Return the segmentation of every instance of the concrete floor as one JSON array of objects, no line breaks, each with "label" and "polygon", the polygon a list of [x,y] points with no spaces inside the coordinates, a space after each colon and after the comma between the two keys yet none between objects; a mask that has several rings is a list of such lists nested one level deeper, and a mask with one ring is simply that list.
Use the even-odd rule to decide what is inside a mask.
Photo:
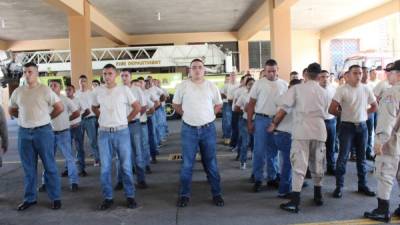
[{"label": "concrete floor", "polygon": [[[17,127],[14,121],[10,121],[9,125],[11,145],[9,151],[4,157],[4,167],[0,169],[0,225],[47,224],[70,224],[75,225],[82,224],[89,225],[94,224],[101,225],[122,224],[199,225],[207,225],[212,224],[225,225],[307,224],[378,224],[362,218],[363,212],[372,209],[376,206],[376,199],[360,195],[354,192],[357,189],[355,163],[349,161],[343,198],[338,200],[331,197],[331,193],[334,189],[334,177],[326,177],[324,189],[325,206],[317,207],[312,204],[312,198],[313,190],[311,185],[303,190],[301,210],[299,214],[290,214],[279,209],[279,204],[286,201],[277,198],[277,190],[265,190],[259,193],[252,193],[252,185],[248,181],[251,171],[251,161],[247,170],[239,170],[239,163],[234,161],[235,155],[227,147],[218,144],[218,158],[224,195],[226,203],[225,207],[221,208],[212,205],[209,186],[200,164],[196,164],[193,180],[193,192],[190,204],[187,208],[175,208],[179,181],[179,173],[180,165],[179,161],[168,161],[169,153],[180,153],[180,121],[169,121],[172,133],[167,142],[162,148],[159,163],[152,166],[153,174],[147,176],[147,180],[150,187],[145,190],[137,190],[137,200],[140,207],[133,210],[125,208],[125,199],[122,192],[115,193],[115,207],[111,210],[103,212],[96,209],[102,199],[99,178],[99,168],[91,166],[92,162],[88,161],[88,177],[81,178],[80,189],[78,193],[71,193],[68,188],[68,178],[62,178],[62,196],[63,206],[61,210],[55,211],[49,209],[50,203],[46,194],[40,193],[37,205],[24,212],[19,212],[15,209],[22,199],[23,193],[23,172],[19,160],[16,148],[16,133]],[[393,211],[399,202],[397,185],[393,190],[392,209]],[[370,173],[369,178],[369,185],[375,189],[376,182]],[[391,222],[400,224],[400,220],[396,218]],[[60,171],[63,163],[60,159],[59,165]],[[218,128],[222,127],[218,119]],[[311,180],[307,182],[312,185]]]}]

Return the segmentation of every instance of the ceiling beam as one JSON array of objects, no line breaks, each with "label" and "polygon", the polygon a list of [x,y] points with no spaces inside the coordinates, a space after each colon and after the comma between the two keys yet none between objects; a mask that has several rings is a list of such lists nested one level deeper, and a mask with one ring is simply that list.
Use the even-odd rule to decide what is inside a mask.
[{"label": "ceiling beam", "polygon": [[247,40],[260,31],[269,26],[269,0],[265,0],[263,4],[258,8],[256,12],[251,15],[247,20],[239,29],[237,33],[238,33],[238,40]]},{"label": "ceiling beam", "polygon": [[[92,24],[94,31],[106,37],[116,43],[121,45],[129,43],[129,35],[127,34],[114,24],[106,17],[101,13],[93,6],[89,2],[90,8],[90,20]],[[66,13],[69,16],[82,16],[84,13],[84,0],[44,0],[44,1]]]},{"label": "ceiling beam", "polygon": [[382,18],[400,11],[400,0],[393,0],[389,2],[362,13],[351,18],[345,20],[336,24],[329,26],[321,30],[321,39],[329,39],[334,37],[334,36],[344,32],[358,26],[364,25],[365,24]]},{"label": "ceiling beam", "polygon": [[291,7],[296,3],[299,1],[297,0],[275,0],[274,3],[274,9],[286,8],[290,8]]}]

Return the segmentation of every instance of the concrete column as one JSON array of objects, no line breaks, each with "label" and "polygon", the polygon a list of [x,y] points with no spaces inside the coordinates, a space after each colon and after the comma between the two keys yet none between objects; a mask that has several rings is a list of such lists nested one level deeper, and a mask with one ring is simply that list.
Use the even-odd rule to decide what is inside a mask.
[{"label": "concrete column", "polygon": [[88,78],[89,81],[92,80],[92,68],[91,45],[91,32],[90,11],[89,4],[86,0],[83,1],[84,7],[84,15],[72,15],[68,16],[69,30],[69,42],[71,53],[71,82],[77,89],[78,85],[79,76],[84,73]]},{"label": "concrete column", "polygon": [[278,7],[276,6],[275,1],[271,0],[270,3],[269,11],[270,19],[270,35],[272,52],[272,58],[278,62],[279,70],[279,75],[281,79],[289,80],[289,75],[292,69],[292,45],[291,40],[292,36],[291,25],[291,18],[290,5],[281,5]]},{"label": "concrete column", "polygon": [[248,40],[240,40],[238,41],[239,55],[239,71],[246,73],[249,69],[249,55]]},{"label": "concrete column", "polygon": [[320,59],[321,67],[329,71],[331,70],[330,65],[330,54],[329,56],[330,48],[330,40],[326,39],[320,39]]}]

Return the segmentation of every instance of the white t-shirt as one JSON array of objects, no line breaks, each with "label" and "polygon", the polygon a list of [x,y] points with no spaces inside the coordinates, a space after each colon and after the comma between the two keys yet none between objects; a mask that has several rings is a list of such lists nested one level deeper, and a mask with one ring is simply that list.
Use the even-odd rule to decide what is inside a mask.
[{"label": "white t-shirt", "polygon": [[78,108],[76,104],[70,99],[63,95],[60,95],[59,97],[64,107],[64,111],[55,118],[52,119],[51,124],[53,128],[54,131],[60,131],[71,128],[70,127],[70,124],[69,115],[78,110]]},{"label": "white t-shirt", "polygon": [[77,91],[75,95],[75,97],[79,98],[79,99],[81,103],[81,112],[82,114],[87,110],[85,109],[89,109],[90,113],[90,114],[85,117],[88,117],[95,116],[95,115],[92,110],[93,101],[94,97],[93,95],[97,88],[102,87],[100,86],[92,90],[87,90],[83,92],[81,91]]},{"label": "white t-shirt", "polygon": [[234,110],[234,106],[239,97],[248,92],[246,87],[245,86],[241,86],[243,87],[240,87],[236,89],[235,90],[233,94],[234,95],[233,99],[232,110]]},{"label": "white t-shirt", "polygon": [[342,109],[341,116],[341,121],[346,122],[350,122],[355,123],[364,122],[368,119],[367,110],[371,104],[375,102],[376,98],[372,92],[366,85],[360,84],[356,87],[353,87],[348,84],[339,87],[336,91],[336,93],[333,99],[334,100],[339,103]]},{"label": "white t-shirt", "polygon": [[278,79],[274,81],[271,81],[264,77],[259,80],[255,82],[250,92],[250,98],[254,99],[256,100],[255,113],[258,113],[268,115],[272,117],[276,114],[277,110],[276,103],[279,97],[287,91],[288,87],[288,83],[284,80]]},{"label": "white t-shirt", "polygon": [[222,100],[218,89],[211,81],[205,80],[200,84],[193,83],[191,80],[186,80],[177,86],[173,101],[174,104],[182,104],[183,113],[182,120],[186,123],[192,126],[201,126],[211,122],[215,120],[214,106],[222,104]]},{"label": "white t-shirt", "polygon": [[382,97],[383,93],[387,90],[393,86],[389,84],[388,80],[384,80],[380,82],[375,86],[375,88],[373,90],[374,95],[379,98]]},{"label": "white t-shirt", "polygon": [[117,86],[110,89],[104,86],[101,86],[96,89],[93,94],[94,94],[93,105],[96,106],[100,106],[99,127],[116,127],[126,125],[128,124],[127,117],[128,116],[127,109],[127,105],[132,105],[136,100],[129,88],[125,86]]},{"label": "white t-shirt", "polygon": [[[329,104],[332,100],[336,92],[336,88],[332,85],[328,84],[328,86],[324,89],[326,90],[328,94],[328,96],[327,94],[328,100]],[[336,117],[328,112],[329,109],[329,105],[328,105],[325,112],[325,120],[330,120],[335,118]]]},{"label": "white t-shirt", "polygon": [[[143,90],[144,96],[144,98],[146,102],[147,110],[145,111],[149,111],[152,108],[154,107],[154,103],[151,99],[151,94],[145,90],[144,92]],[[146,113],[142,114],[140,118],[140,122],[147,122],[147,120],[148,118]]]},{"label": "white t-shirt", "polygon": [[12,94],[10,100],[10,107],[14,108],[18,108],[18,123],[20,127],[27,128],[32,128],[42,126],[50,123],[51,119],[50,115],[52,107],[55,103],[60,102],[59,97],[48,87],[39,83],[38,85],[32,88],[28,88],[28,84],[17,88]]},{"label": "white t-shirt", "polygon": [[[81,113],[82,109],[80,99],[75,96],[73,97],[75,98],[71,99],[73,102],[78,108]],[[70,125],[73,125],[77,124],[81,122],[81,116],[78,117],[74,119],[75,120],[70,121]]]},{"label": "white t-shirt", "polygon": [[[139,87],[135,86],[131,86],[130,89],[134,98],[138,100],[141,107],[143,107],[147,105],[146,101],[145,103],[144,94],[143,92]],[[132,105],[127,105],[127,114],[129,115],[132,111],[133,110],[131,106]],[[139,119],[140,117],[140,113],[139,113],[135,116],[134,120]]]},{"label": "white t-shirt", "polygon": [[243,118],[246,119],[247,119],[247,112],[245,111],[245,107],[248,103],[250,99],[249,91],[248,93],[247,91],[241,95],[236,101],[235,105],[239,107],[240,107],[240,108],[243,112]]},{"label": "white t-shirt", "polygon": [[240,85],[235,83],[235,84],[228,83],[227,85],[226,83],[226,91],[227,99],[229,100],[233,100],[234,96],[234,90],[240,86]]}]

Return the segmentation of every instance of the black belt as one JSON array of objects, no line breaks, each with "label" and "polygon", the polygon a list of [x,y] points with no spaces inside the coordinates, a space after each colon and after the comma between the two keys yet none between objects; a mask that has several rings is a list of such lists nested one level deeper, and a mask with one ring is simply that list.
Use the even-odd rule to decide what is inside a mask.
[{"label": "black belt", "polygon": [[91,116],[83,118],[84,120],[89,119],[96,118],[96,116]]},{"label": "black belt", "polygon": [[140,119],[136,119],[131,121],[127,124],[133,124],[140,121],[138,120]]},{"label": "black belt", "polygon": [[364,123],[367,123],[365,121],[363,122],[356,122],[358,123],[353,122],[341,121],[341,123],[346,124],[355,125],[353,126],[358,126]]},{"label": "black belt", "polygon": [[34,130],[38,129],[43,128],[50,125],[51,124],[45,124],[47,125],[37,126],[39,127],[28,128],[20,127],[24,129]]},{"label": "black belt", "polygon": [[139,124],[144,125],[148,124],[146,123],[148,122],[142,122]]},{"label": "black belt", "polygon": [[69,130],[69,128],[59,131],[54,131],[54,134],[60,134],[61,133]]},{"label": "black belt", "polygon": [[214,122],[213,120],[212,122],[199,126],[194,126],[190,125],[183,121],[184,124],[192,128],[196,129],[200,129],[205,128],[211,126]]},{"label": "black belt", "polygon": [[266,114],[259,113],[255,113],[256,115],[268,118],[271,118],[274,117]]}]

